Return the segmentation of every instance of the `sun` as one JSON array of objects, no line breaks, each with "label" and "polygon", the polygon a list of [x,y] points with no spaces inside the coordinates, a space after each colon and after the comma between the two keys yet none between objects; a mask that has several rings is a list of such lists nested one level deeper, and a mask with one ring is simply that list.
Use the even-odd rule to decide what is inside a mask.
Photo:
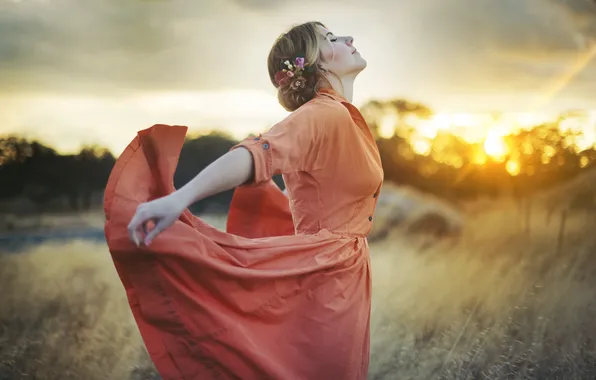
[{"label": "sun", "polygon": [[508,147],[502,135],[494,131],[489,131],[486,138],[485,138],[483,146],[486,153],[488,155],[495,159],[502,159],[508,152]]}]

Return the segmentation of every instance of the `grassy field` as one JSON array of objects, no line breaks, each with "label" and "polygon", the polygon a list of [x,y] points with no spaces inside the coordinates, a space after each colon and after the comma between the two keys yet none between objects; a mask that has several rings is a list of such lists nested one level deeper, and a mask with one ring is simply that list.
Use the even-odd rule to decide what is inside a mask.
[{"label": "grassy field", "polygon": [[[556,213],[550,218],[536,206],[530,215],[530,228],[526,228],[528,218],[512,203],[503,203],[471,214],[461,236],[442,240],[406,233],[405,227],[396,228],[387,238],[372,245],[374,289],[370,379],[596,379],[596,285],[596,235],[592,231],[595,219],[585,211],[568,214],[561,234],[561,215]],[[0,305],[0,379],[158,379],[145,351],[105,245],[77,241],[66,244],[44,244],[19,255],[0,255],[0,287],[2,294]]]},{"label": "grassy field", "polygon": [[503,205],[470,220],[461,238],[432,245],[420,238],[414,246],[398,234],[374,247],[375,308],[373,314],[373,360],[370,379],[596,379],[596,328],[593,322],[596,312],[596,261],[593,256],[596,248],[596,238],[593,233],[594,219],[586,213],[577,212],[566,217],[561,230],[562,215],[556,214],[549,219],[543,211],[537,210],[530,215],[530,229],[526,228],[524,215],[519,213],[514,206]]}]

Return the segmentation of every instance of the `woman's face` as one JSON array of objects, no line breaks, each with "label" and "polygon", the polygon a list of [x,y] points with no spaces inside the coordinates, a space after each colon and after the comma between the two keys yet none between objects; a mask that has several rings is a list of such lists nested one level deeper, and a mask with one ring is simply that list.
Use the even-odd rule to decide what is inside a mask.
[{"label": "woman's face", "polygon": [[318,26],[323,38],[321,45],[322,67],[340,77],[351,76],[355,76],[365,68],[367,63],[353,45],[353,38],[349,36],[336,36],[330,31],[324,27]]}]

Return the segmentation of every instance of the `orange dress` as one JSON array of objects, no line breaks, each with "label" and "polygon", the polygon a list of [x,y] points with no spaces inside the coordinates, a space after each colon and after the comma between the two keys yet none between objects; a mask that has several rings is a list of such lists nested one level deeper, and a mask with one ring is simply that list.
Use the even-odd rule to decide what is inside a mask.
[{"label": "orange dress", "polygon": [[[293,379],[357,380],[366,379],[369,360],[369,333],[371,298],[371,271],[367,235],[371,229],[372,219],[383,177],[379,154],[373,137],[358,109],[332,90],[325,90],[258,138],[246,139],[233,149],[243,146],[253,154],[255,165],[255,182],[236,188],[228,218],[227,232],[220,231],[185,210],[176,223],[159,235],[149,247],[137,247],[129,240],[127,228],[138,204],[174,192],[173,176],[187,127],[159,125],[141,131],[118,158],[105,190],[105,232],[108,246],[148,352],[163,379]],[[288,192],[286,197],[271,180],[271,176],[282,173]]]}]

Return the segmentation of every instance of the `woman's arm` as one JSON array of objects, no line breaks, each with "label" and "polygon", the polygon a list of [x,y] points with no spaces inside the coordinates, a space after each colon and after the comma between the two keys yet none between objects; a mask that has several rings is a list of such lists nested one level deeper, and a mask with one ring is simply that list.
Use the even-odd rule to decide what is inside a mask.
[{"label": "woman's arm", "polygon": [[[212,195],[234,188],[251,180],[253,176],[254,166],[252,154],[246,149],[234,149],[221,157],[204,169],[198,175],[185,185],[167,196],[148,202],[139,205],[128,227],[130,239],[138,246],[143,241],[147,246],[161,232],[173,224],[184,210],[194,203]],[[148,224],[151,220],[155,223],[155,227],[149,231]]]},{"label": "woman's arm", "polygon": [[180,199],[185,208],[196,202],[216,194],[232,189],[245,183],[251,180],[253,176],[254,168],[253,158],[251,154],[248,150],[244,149],[235,149],[227,153],[209,165],[190,181],[173,194]]}]

